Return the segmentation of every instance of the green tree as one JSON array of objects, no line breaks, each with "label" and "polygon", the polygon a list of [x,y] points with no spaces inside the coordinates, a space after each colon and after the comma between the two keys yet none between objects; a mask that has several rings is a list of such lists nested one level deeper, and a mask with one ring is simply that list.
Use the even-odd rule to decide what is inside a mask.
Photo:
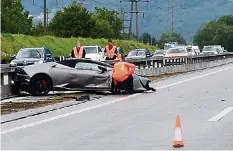
[{"label": "green tree", "polygon": [[70,36],[76,37],[80,37],[78,36],[85,37],[91,37],[94,25],[95,25],[94,21],[91,19],[91,15],[87,10],[86,8],[85,8],[77,2],[72,2],[72,4],[64,8],[63,10],[57,11],[54,17],[50,23],[49,25],[49,29],[55,33],[55,35],[63,37],[72,37]]},{"label": "green tree", "polygon": [[150,34],[148,32],[144,32],[140,37],[140,41],[141,41],[145,44],[149,44],[155,46],[156,46],[157,42],[155,38],[156,37],[154,37]]},{"label": "green tree", "polygon": [[92,37],[97,38],[113,38],[114,34],[114,31],[112,27],[111,26],[108,21],[100,18],[99,17],[96,13],[93,13],[91,17],[92,21],[93,20],[95,24],[94,28],[93,26],[94,29],[92,33]]},{"label": "green tree", "polygon": [[164,44],[170,42],[178,42],[178,44],[184,44],[185,46],[186,42],[185,39],[180,35],[182,34],[176,33],[172,33],[171,35],[168,33],[163,33],[158,41],[158,44],[159,48],[163,49],[164,48]]},{"label": "green tree", "polygon": [[144,32],[140,37],[140,41],[141,41],[145,44],[149,43],[150,44],[151,43],[151,39],[152,37],[148,32]]},{"label": "green tree", "polygon": [[[121,32],[123,28],[123,22],[119,16],[119,12],[118,12],[114,10],[110,10],[104,7],[105,8],[100,8],[96,7],[94,12],[92,14],[94,20],[96,24],[95,34],[97,37],[97,34],[101,34],[101,37],[106,38],[120,38],[121,36]],[[105,37],[103,34],[104,32],[106,35]]]},{"label": "green tree", "polygon": [[29,17],[29,12],[24,10],[21,0],[1,0],[1,13],[2,11],[1,18],[1,28],[2,32],[7,33],[13,33],[13,34],[17,33],[28,34],[31,32],[32,24],[32,17]]},{"label": "green tree", "polygon": [[194,37],[194,41],[193,39],[194,44],[199,46],[201,48],[206,45],[222,45],[225,49],[229,51],[233,51],[233,15],[225,15],[227,16],[223,16],[217,20],[215,20],[211,21],[204,26],[204,27],[199,29]]}]

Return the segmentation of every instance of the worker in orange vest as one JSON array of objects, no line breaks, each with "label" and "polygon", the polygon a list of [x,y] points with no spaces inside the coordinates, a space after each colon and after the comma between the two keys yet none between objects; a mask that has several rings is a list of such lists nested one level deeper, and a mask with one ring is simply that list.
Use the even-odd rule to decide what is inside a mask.
[{"label": "worker in orange vest", "polygon": [[135,71],[135,65],[131,63],[125,62],[123,62],[121,58],[116,58],[116,63],[114,64],[112,76],[113,77],[114,85],[117,89],[124,90],[127,92],[125,93],[132,94],[133,92],[133,75]]},{"label": "worker in orange vest", "polygon": [[80,45],[80,43],[78,40],[77,43],[76,47],[73,47],[71,54],[71,57],[79,59],[84,58],[85,58],[85,53],[86,55],[84,47]]},{"label": "worker in orange vest", "polygon": [[107,60],[112,60],[116,59],[117,55],[117,47],[113,45],[112,40],[108,40],[108,45],[105,46],[104,55],[105,53],[106,59]]}]

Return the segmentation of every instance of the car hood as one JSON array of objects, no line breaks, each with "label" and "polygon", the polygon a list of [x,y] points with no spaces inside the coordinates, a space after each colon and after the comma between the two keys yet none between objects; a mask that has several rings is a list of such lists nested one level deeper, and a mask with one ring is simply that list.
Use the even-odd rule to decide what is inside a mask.
[{"label": "car hood", "polygon": [[128,56],[124,59],[138,59],[145,58],[145,56]]},{"label": "car hood", "polygon": [[13,61],[13,62],[17,63],[30,62],[34,62],[32,63],[37,62],[44,59],[42,58],[37,59],[39,58],[17,58],[11,61]]},{"label": "car hood", "polygon": [[38,64],[34,64],[26,66],[24,66],[23,70],[27,73],[29,77],[31,77],[36,74],[39,73],[44,73],[49,75],[50,72],[49,72],[52,67],[52,66],[56,65],[64,68],[70,68],[68,67],[67,67],[55,62],[48,62],[46,63]]},{"label": "car hood", "polygon": [[100,55],[96,53],[89,53],[85,55],[85,58],[93,60],[99,60],[100,59]]},{"label": "car hood", "polygon": [[155,56],[165,56],[162,54],[154,54],[156,55],[152,55]]},{"label": "car hood", "polygon": [[188,56],[188,53],[168,53],[170,54],[166,54],[165,57],[179,57]]},{"label": "car hood", "polygon": [[217,52],[213,51],[204,51],[206,52],[201,52],[201,54],[215,54]]}]

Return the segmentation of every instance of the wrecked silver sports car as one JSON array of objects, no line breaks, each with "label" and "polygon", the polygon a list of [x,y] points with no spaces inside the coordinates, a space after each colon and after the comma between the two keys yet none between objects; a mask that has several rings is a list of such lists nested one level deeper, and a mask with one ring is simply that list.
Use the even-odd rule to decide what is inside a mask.
[{"label": "wrecked silver sports car", "polygon": [[[58,63],[56,62],[51,62],[26,66],[23,68],[16,68],[16,75],[14,79],[14,83],[16,88],[21,90],[26,91],[35,96],[40,95],[47,95],[51,91],[109,91],[114,92],[112,78],[112,70],[113,66],[106,63],[91,60],[87,59],[79,59],[81,60],[73,59],[69,59]],[[142,92],[146,90],[151,90],[149,87],[150,80],[148,78],[139,76],[135,74],[133,75],[134,81],[134,92]]]}]

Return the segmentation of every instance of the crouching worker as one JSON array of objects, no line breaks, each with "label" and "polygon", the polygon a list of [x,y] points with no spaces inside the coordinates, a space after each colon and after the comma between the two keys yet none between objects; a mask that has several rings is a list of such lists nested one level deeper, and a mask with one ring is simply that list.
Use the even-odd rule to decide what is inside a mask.
[{"label": "crouching worker", "polygon": [[114,81],[114,85],[116,89],[125,90],[126,93],[131,94],[133,93],[133,76],[135,69],[135,65],[131,63],[125,62],[123,62],[121,58],[116,58],[116,63],[114,65],[113,70],[113,74],[112,76]]}]

